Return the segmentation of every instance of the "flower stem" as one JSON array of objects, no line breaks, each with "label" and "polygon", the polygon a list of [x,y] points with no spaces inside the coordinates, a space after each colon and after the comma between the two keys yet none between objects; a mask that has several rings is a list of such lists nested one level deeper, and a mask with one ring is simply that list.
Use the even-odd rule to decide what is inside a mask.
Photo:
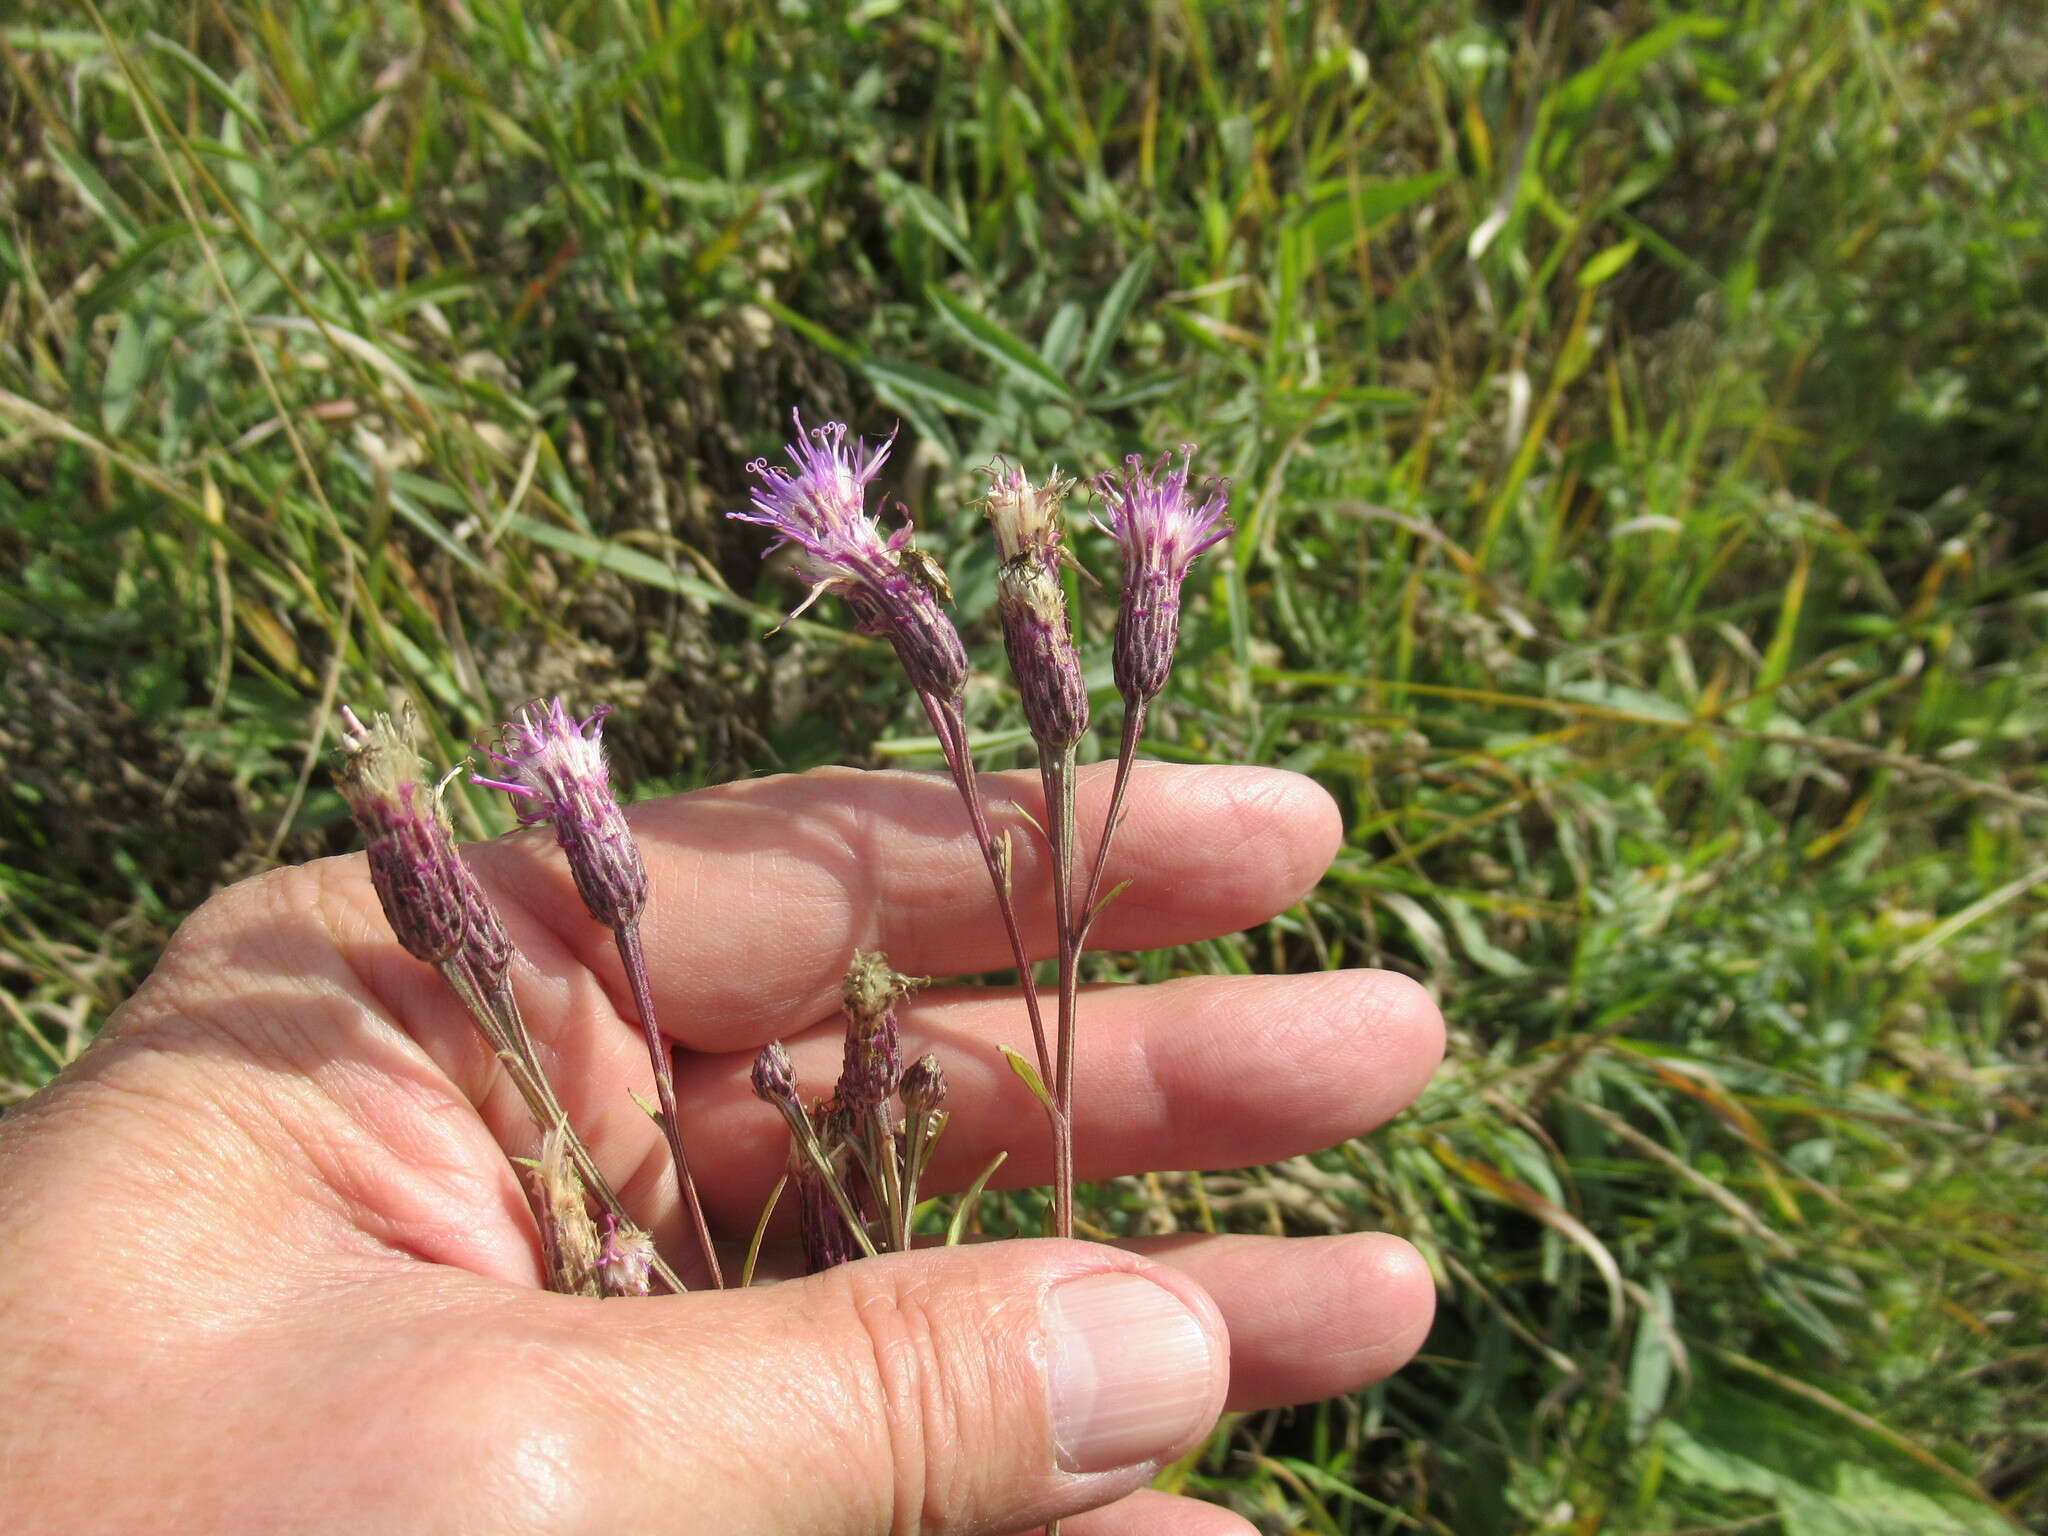
[{"label": "flower stem", "polygon": [[1142,698],[1127,698],[1117,765],[1109,807],[1078,918],[1079,941],[1083,942],[1096,917],[1101,885],[1113,840],[1119,824],[1137,749],[1147,718],[1147,701]]},{"label": "flower stem", "polygon": [[[492,986],[488,998],[468,963],[451,960],[440,967],[445,980],[456,993],[504,1067],[535,1121],[544,1130],[560,1131],[569,1158],[586,1188],[611,1215],[626,1223],[632,1219],[567,1118],[533,1051],[529,1034],[508,986]],[[667,1263],[657,1255],[652,1260],[652,1273],[672,1292],[680,1294],[688,1289]]]},{"label": "flower stem", "polygon": [[645,956],[636,920],[614,928],[614,936],[629,981],[651,1062],[661,1113],[661,1122],[673,1162],[678,1185],[714,1289],[724,1289],[723,1276],[681,1136],[670,1047],[656,1020]]},{"label": "flower stem", "polygon": [[1069,744],[1055,760],[1040,754],[1054,871],[1053,900],[1058,936],[1059,981],[1055,1067],[1053,1132],[1055,1145],[1054,1236],[1073,1237],[1074,1167],[1073,1142],[1073,1112],[1081,913],[1076,906],[1075,748]]},{"label": "flower stem", "polygon": [[957,704],[920,692],[921,699],[939,740],[987,866],[1018,974],[1033,1035],[1041,1079],[1050,1087],[1054,1072],[1031,963],[1025,948],[1002,853],[989,827],[978,790],[977,777],[968,748],[965,723]]}]

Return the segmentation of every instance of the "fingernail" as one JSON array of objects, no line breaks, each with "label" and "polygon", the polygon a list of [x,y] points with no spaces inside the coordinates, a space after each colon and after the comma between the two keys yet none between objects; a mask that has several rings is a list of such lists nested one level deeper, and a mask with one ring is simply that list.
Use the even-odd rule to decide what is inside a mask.
[{"label": "fingernail", "polygon": [[1102,1472],[1176,1454],[1206,1428],[1218,1395],[1215,1388],[1221,1362],[1202,1321],[1170,1290],[1138,1274],[1106,1273],[1069,1280],[1049,1290],[1044,1303],[1053,1430],[1059,1465],[1074,1473]]}]

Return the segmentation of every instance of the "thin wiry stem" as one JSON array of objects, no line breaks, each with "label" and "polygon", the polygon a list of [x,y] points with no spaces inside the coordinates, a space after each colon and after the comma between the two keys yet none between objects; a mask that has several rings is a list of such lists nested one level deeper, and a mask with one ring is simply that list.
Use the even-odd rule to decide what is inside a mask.
[{"label": "thin wiry stem", "polygon": [[1041,1078],[1050,1089],[1054,1069],[1032,969],[1019,924],[1003,855],[990,829],[979,795],[976,774],[968,748],[965,722],[957,705],[921,692],[920,697],[937,735],[988,869],[1022,989],[1033,1036]]},{"label": "thin wiry stem", "polygon": [[1044,786],[1053,864],[1053,900],[1058,938],[1059,981],[1055,1078],[1051,1086],[1057,1111],[1053,1126],[1055,1146],[1054,1235],[1072,1237],[1074,1193],[1073,1117],[1081,916],[1076,906],[1075,748],[1069,744],[1056,759],[1048,759],[1041,750],[1041,775]]},{"label": "thin wiry stem", "polygon": [[1148,702],[1141,698],[1127,698],[1117,765],[1108,811],[1080,910],[1078,923],[1080,938],[1083,943],[1096,918],[1101,885],[1113,840],[1119,824],[1138,745],[1142,736],[1147,716]]},{"label": "thin wiry stem", "polygon": [[[535,1057],[523,1018],[508,986],[494,985],[486,992],[469,963],[457,959],[440,965],[442,973],[503,1065],[529,1111],[542,1130],[560,1132],[567,1153],[586,1189],[604,1208],[623,1223],[633,1221],[572,1125]],[[652,1260],[652,1272],[671,1292],[684,1293],[688,1288],[658,1253]]]},{"label": "thin wiry stem", "polygon": [[630,984],[652,1066],[661,1115],[662,1128],[670,1151],[678,1185],[713,1286],[723,1290],[725,1282],[681,1136],[670,1046],[659,1027],[654,1010],[644,950],[636,920],[613,929],[620,956]]}]

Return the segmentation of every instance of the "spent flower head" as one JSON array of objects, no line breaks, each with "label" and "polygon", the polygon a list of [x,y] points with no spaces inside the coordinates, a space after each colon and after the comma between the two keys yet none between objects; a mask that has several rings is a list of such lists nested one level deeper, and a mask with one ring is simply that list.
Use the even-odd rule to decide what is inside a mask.
[{"label": "spent flower head", "polygon": [[1060,506],[1072,482],[1056,470],[1042,487],[1034,487],[1021,471],[1001,461],[989,469],[993,486],[983,502],[1004,559],[997,578],[997,602],[1008,657],[1030,731],[1041,751],[1055,758],[1085,735],[1088,722],[1088,697],[1058,569],[1065,555],[1061,540]]},{"label": "spent flower head", "polygon": [[601,706],[579,721],[557,699],[527,704],[504,729],[496,747],[482,749],[498,765],[496,777],[473,773],[471,783],[508,792],[523,825],[552,822],[582,899],[594,920],[616,929],[637,921],[647,899],[648,879],[644,861],[627,827],[611,783],[602,740],[602,724],[610,706]]},{"label": "spent flower head", "polygon": [[1074,483],[1072,478],[1055,469],[1043,484],[1034,486],[1021,469],[1001,459],[987,469],[991,483],[982,503],[1004,561],[1011,561],[1031,552],[1056,561],[1062,554],[1062,506]]},{"label": "spent flower head", "polygon": [[408,703],[396,717],[377,711],[367,723],[345,706],[336,783],[364,837],[373,885],[392,929],[407,951],[427,963],[443,963],[458,954],[469,928],[469,907],[482,898],[456,853],[438,786],[427,783],[417,745],[417,716]]},{"label": "spent flower head", "polygon": [[1124,579],[1113,653],[1113,675],[1126,701],[1146,702],[1157,695],[1167,680],[1178,638],[1181,585],[1194,558],[1230,535],[1227,482],[1215,479],[1190,487],[1194,445],[1184,444],[1177,465],[1172,454],[1163,454],[1149,465],[1140,455],[1129,456],[1124,471],[1097,476],[1093,483],[1105,511],[1095,521],[1117,541],[1123,561]]},{"label": "spent flower head", "polygon": [[896,972],[881,953],[856,952],[842,984],[842,1004],[847,1026],[842,1074],[837,1087],[837,1099],[845,1108],[858,1111],[879,1107],[895,1094],[902,1076],[896,1004],[922,983]]},{"label": "spent flower head", "polygon": [[583,1184],[570,1159],[567,1131],[558,1127],[545,1131],[533,1173],[536,1202],[550,1289],[567,1294],[597,1295],[599,1291],[600,1237],[586,1206]]},{"label": "spent flower head", "polygon": [[943,701],[956,701],[964,690],[969,665],[956,629],[939,605],[950,593],[934,561],[913,546],[908,523],[887,534],[866,506],[867,489],[889,454],[892,438],[873,448],[837,421],[809,430],[792,411],[796,435],[786,451],[792,469],[757,458],[747,468],[760,482],[751,493],[751,509],[728,513],[731,518],[768,528],[778,536],[774,549],[787,545],[794,550],[794,569],[812,590],[798,612],[829,591],[848,602],[864,631],[888,638],[917,691]]},{"label": "spent flower head", "polygon": [[595,1262],[595,1272],[603,1294],[613,1297],[640,1297],[652,1294],[652,1271],[655,1249],[651,1235],[607,1212],[601,1216],[601,1240]]}]

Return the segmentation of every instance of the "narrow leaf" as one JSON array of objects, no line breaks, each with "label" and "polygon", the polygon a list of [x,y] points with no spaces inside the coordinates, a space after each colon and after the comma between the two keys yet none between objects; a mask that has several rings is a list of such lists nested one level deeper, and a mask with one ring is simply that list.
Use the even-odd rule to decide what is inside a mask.
[{"label": "narrow leaf", "polygon": [[1018,1052],[1006,1044],[998,1047],[1013,1072],[1041,1104],[1050,1116],[1057,1116],[1057,1110],[1051,1095],[1044,1084],[1035,1066]]},{"label": "narrow leaf", "polygon": [[991,1178],[1007,1158],[1007,1152],[998,1152],[962,1195],[948,1224],[944,1246],[957,1246],[963,1237],[967,1222]]},{"label": "narrow leaf", "polygon": [[1100,375],[1134,308],[1152,269],[1153,257],[1149,249],[1139,253],[1113,284],[1096,316],[1074,383],[1077,390],[1084,392],[1091,388]]}]

